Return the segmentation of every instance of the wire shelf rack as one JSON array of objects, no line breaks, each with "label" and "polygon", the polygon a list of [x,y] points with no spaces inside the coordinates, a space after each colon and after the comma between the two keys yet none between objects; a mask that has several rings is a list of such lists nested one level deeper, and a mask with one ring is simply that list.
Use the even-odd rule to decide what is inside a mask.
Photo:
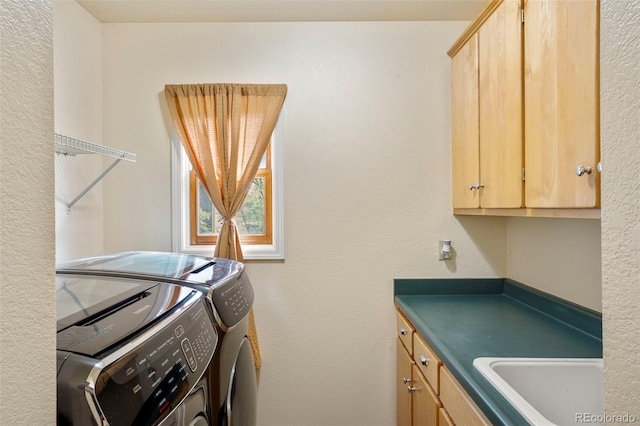
[{"label": "wire shelf rack", "polygon": [[56,153],[64,155],[69,155],[74,156],[78,154],[97,154],[103,156],[114,158],[116,160],[108,167],[75,198],[71,202],[67,203],[67,213],[71,215],[71,208],[90,190],[112,170],[119,162],[123,160],[131,162],[136,162],[136,154],[111,148],[56,133],[54,135],[54,148]]},{"label": "wire shelf rack", "polygon": [[54,141],[55,143],[55,151],[58,153],[67,155],[86,154],[95,154],[120,159],[131,162],[136,162],[136,154],[111,148],[64,135],[56,133]]}]

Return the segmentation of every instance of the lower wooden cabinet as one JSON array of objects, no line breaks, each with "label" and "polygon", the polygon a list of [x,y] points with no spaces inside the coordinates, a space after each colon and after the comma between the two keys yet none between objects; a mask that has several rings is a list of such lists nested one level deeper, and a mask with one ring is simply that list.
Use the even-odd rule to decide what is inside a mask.
[{"label": "lower wooden cabinet", "polygon": [[399,339],[397,341],[396,362],[397,366],[396,383],[396,422],[398,426],[437,426],[438,422],[438,413],[441,406],[440,400],[413,359]]},{"label": "lower wooden cabinet", "polygon": [[413,360],[399,339],[397,339],[396,348],[396,411],[396,422],[397,426],[411,426],[412,422],[412,396],[408,389],[412,384],[412,374]]},{"label": "lower wooden cabinet", "polygon": [[428,344],[402,314],[398,311],[398,316],[404,323],[404,328],[411,331],[413,340],[410,345],[404,334],[399,333],[396,342],[396,422],[398,426],[487,426],[492,425],[449,371],[438,358]]},{"label": "lower wooden cabinet", "polygon": [[440,400],[426,380],[417,366],[413,365],[413,381],[411,389],[413,406],[412,413],[412,426],[436,426],[438,421],[438,413],[441,406]]},{"label": "lower wooden cabinet", "polygon": [[441,367],[441,390],[440,397],[446,410],[454,424],[469,426],[490,426],[491,424],[481,411],[449,371],[446,367]]},{"label": "lower wooden cabinet", "polygon": [[454,426],[454,424],[452,420],[445,409],[444,408],[440,408],[438,418],[438,426]]}]

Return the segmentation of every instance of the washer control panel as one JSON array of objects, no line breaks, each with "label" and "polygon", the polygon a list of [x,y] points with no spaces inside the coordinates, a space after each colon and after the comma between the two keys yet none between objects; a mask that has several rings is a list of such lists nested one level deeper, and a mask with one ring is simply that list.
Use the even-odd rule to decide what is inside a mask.
[{"label": "washer control panel", "polygon": [[212,299],[220,318],[227,327],[231,327],[247,316],[253,304],[254,298],[254,292],[250,282],[246,273],[243,271],[238,277],[214,290],[212,295]]},{"label": "washer control panel", "polygon": [[110,424],[136,424],[155,425],[160,423],[188,394],[191,389],[199,380],[212,359],[218,338],[202,298],[168,325],[159,330],[149,330],[145,333],[153,335],[137,348],[103,369],[99,375],[96,384],[96,396],[100,407]]}]

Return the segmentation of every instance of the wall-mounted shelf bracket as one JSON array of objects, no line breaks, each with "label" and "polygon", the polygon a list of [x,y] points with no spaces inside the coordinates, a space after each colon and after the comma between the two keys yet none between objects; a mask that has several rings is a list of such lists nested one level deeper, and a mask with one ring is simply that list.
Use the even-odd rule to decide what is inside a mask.
[{"label": "wall-mounted shelf bracket", "polygon": [[90,190],[112,170],[119,162],[123,160],[131,162],[136,162],[136,154],[126,152],[85,141],[56,133],[54,139],[55,152],[62,155],[95,154],[115,158],[115,161],[108,167],[76,197],[72,201],[67,204],[67,214],[71,214],[71,207],[75,204]]}]

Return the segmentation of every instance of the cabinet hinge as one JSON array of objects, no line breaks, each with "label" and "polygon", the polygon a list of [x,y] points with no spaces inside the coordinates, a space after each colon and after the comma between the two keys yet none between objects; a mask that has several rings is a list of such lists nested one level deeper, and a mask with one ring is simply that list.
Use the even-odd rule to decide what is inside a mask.
[{"label": "cabinet hinge", "polygon": [[525,21],[525,15],[524,8],[521,8],[520,11],[521,11],[520,16],[521,14],[521,23],[524,23]]},{"label": "cabinet hinge", "polygon": [[523,168],[522,171],[522,181],[525,181],[525,168]]}]

